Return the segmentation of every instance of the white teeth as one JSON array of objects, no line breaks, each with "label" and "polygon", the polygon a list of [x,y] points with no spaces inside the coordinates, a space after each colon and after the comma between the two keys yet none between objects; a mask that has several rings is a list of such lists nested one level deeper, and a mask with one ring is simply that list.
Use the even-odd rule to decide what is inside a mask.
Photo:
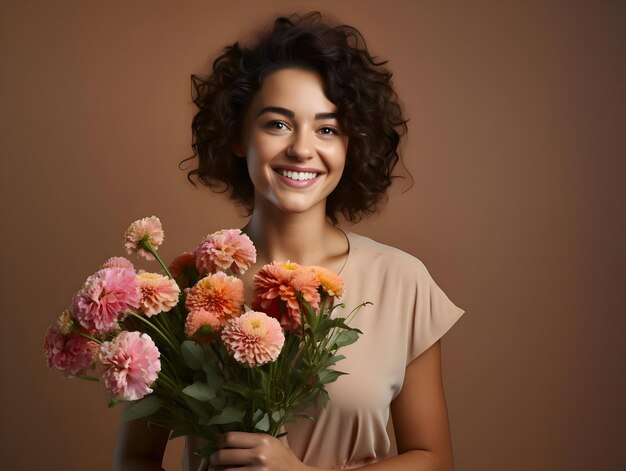
[{"label": "white teeth", "polygon": [[281,169],[280,171],[281,175],[294,180],[310,180],[316,178],[318,174],[310,172],[298,172],[287,170]]}]

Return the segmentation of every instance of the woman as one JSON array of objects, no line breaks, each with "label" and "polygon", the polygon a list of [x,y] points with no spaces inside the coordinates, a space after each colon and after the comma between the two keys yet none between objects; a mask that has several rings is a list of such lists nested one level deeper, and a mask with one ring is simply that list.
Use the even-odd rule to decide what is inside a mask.
[{"label": "woman", "polygon": [[[232,198],[250,211],[251,219],[243,230],[253,240],[258,252],[257,264],[243,278],[250,294],[253,275],[259,267],[274,260],[291,260],[306,265],[321,265],[341,274],[348,291],[343,301],[349,309],[367,299],[374,305],[361,311],[352,325],[364,332],[359,341],[341,351],[346,357],[339,369],[349,373],[328,386],[330,401],[326,410],[320,406],[307,411],[317,419],[287,424],[287,443],[264,434],[228,433],[220,437],[219,450],[210,457],[210,468],[285,471],[362,468],[376,470],[452,470],[453,463],[446,407],[441,375],[439,339],[463,313],[436,285],[421,262],[406,253],[340,229],[336,224],[339,213],[353,221],[375,211],[391,182],[391,173],[398,159],[399,136],[407,128],[386,70],[370,56],[358,31],[348,26],[333,26],[321,21],[319,13],[301,17],[281,18],[251,46],[232,45],[214,62],[212,74],[205,80],[193,76],[198,112],[193,122],[195,156],[199,166],[189,173],[214,190],[228,190]],[[116,458],[116,469],[159,469],[169,431],[145,426],[144,422],[136,421],[122,427]],[[391,414],[397,446],[395,457],[386,428]],[[198,470],[199,459],[188,453],[184,467]],[[190,438],[187,448],[192,449],[198,444]]]}]

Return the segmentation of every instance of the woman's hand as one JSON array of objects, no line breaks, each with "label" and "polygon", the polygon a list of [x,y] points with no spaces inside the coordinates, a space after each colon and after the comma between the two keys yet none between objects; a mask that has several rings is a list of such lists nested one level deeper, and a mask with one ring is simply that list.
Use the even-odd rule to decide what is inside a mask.
[{"label": "woman's hand", "polygon": [[217,443],[219,450],[213,453],[210,458],[210,470],[229,471],[243,468],[256,471],[304,471],[309,469],[295,456],[293,452],[278,439],[272,436],[260,433],[228,432],[221,436]]}]

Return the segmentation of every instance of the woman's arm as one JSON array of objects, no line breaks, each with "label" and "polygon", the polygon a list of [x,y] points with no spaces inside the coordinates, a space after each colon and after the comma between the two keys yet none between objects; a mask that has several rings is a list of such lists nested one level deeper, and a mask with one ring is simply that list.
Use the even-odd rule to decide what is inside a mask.
[{"label": "woman's arm", "polygon": [[[453,461],[447,411],[441,373],[441,348],[439,340],[407,366],[402,390],[391,405],[391,409],[399,456],[359,468],[374,471],[453,471]],[[223,435],[218,445],[222,448],[212,455],[211,464],[215,466],[242,465],[258,470],[285,471],[318,471],[322,469],[304,465],[294,456],[292,452],[276,439],[267,435],[235,432]]]},{"label": "woman's arm", "polygon": [[169,430],[158,426],[148,427],[146,420],[139,419],[129,422],[124,422],[121,424],[113,463],[113,471],[163,471],[162,462],[169,435]]}]

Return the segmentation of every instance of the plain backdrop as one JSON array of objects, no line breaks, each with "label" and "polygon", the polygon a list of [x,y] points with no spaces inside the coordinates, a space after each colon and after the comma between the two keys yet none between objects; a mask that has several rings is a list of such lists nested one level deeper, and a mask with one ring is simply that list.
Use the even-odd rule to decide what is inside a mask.
[{"label": "plain backdrop", "polygon": [[[458,471],[509,470],[626,470],[624,310],[624,187],[626,148],[626,7],[622,1],[296,1],[63,1],[3,0],[0,7],[1,283],[1,469],[110,470],[120,410],[106,408],[107,398],[101,385],[63,378],[46,367],[41,347],[45,329],[67,305],[84,280],[109,256],[122,255],[121,236],[130,221],[154,214],[162,219],[167,239],[160,252],[166,259],[195,246],[204,235],[221,228],[241,227],[246,221],[226,198],[189,184],[177,164],[191,153],[190,73],[206,73],[220,49],[260,28],[280,14],[318,9],[360,29],[373,53],[386,60],[410,123],[401,154],[415,182],[398,181],[383,212],[351,229],[419,256],[449,297],[468,312],[443,339],[443,365],[456,465]],[[180,469],[181,441],[167,448],[166,469]]]}]

